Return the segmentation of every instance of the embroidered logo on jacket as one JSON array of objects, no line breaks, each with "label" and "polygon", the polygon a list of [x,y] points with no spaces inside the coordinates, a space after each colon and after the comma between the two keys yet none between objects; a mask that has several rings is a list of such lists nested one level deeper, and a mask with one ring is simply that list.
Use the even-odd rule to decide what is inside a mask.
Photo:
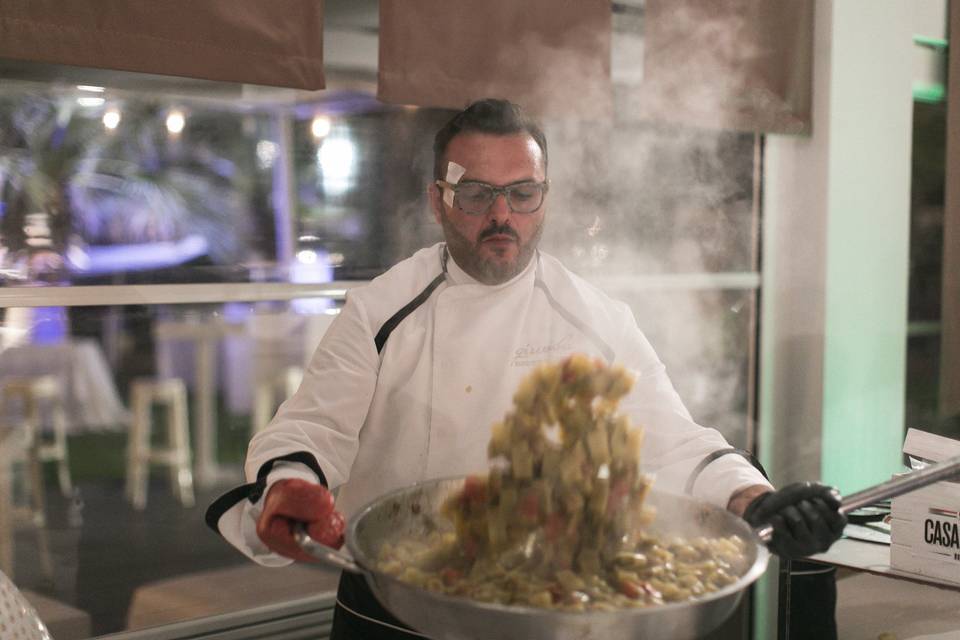
[{"label": "embroidered logo on jacket", "polygon": [[568,334],[551,344],[539,345],[535,345],[528,343],[521,346],[516,349],[510,362],[510,366],[515,367],[525,367],[534,366],[552,360],[558,359],[572,351],[571,350],[572,335]]}]

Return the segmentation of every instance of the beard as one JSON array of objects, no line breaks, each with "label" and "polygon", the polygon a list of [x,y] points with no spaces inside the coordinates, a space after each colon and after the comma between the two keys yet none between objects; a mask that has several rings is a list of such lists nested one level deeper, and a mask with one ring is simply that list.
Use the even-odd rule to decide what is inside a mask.
[{"label": "beard", "polygon": [[[483,284],[492,285],[502,284],[519,274],[527,267],[539,243],[543,230],[543,219],[525,244],[521,242],[517,233],[512,227],[492,225],[479,234],[476,242],[472,242],[458,231],[444,214],[441,221],[449,252],[458,265],[468,274]],[[517,255],[513,260],[485,258],[480,253],[480,246],[484,239],[494,234],[504,234],[512,236],[520,246]]]}]

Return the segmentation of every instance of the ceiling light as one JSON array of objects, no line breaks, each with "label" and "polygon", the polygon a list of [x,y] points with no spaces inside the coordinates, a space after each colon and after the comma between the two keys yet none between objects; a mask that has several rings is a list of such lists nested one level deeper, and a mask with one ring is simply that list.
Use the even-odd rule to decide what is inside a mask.
[{"label": "ceiling light", "polygon": [[77,102],[80,106],[87,107],[95,107],[102,106],[105,102],[104,98],[100,97],[77,97]]},{"label": "ceiling light", "polygon": [[121,119],[121,114],[119,110],[115,108],[111,108],[106,111],[101,119],[105,127],[106,128],[112,130],[117,128]]},{"label": "ceiling light", "polygon": [[172,134],[179,134],[184,129],[185,123],[185,116],[180,110],[173,110],[168,115],[166,119],[166,129]]},{"label": "ceiling light", "polygon": [[327,116],[319,115],[314,117],[311,124],[311,133],[316,138],[324,138],[330,133],[332,125],[330,118]]},{"label": "ceiling light", "polygon": [[256,154],[259,168],[263,170],[267,169],[273,166],[279,153],[279,149],[277,144],[268,140],[259,140],[256,146]]},{"label": "ceiling light", "polygon": [[296,255],[298,261],[303,264],[316,264],[318,256],[315,251],[309,250],[300,250]]}]

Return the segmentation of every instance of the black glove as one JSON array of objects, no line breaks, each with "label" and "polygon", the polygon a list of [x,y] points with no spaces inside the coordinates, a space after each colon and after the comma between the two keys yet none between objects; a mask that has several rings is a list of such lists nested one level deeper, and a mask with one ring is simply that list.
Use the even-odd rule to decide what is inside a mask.
[{"label": "black glove", "polygon": [[846,516],[839,512],[840,498],[836,489],[818,483],[801,482],[789,485],[777,491],[763,494],[754,499],[744,511],[743,518],[754,528],[770,523],[774,531],[769,547],[776,554],[790,558],[799,558],[825,551],[840,537],[847,522]]}]

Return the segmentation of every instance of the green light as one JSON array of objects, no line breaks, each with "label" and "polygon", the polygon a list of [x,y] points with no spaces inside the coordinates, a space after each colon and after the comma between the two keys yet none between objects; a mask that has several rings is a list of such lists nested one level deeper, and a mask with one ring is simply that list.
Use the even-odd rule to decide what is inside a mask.
[{"label": "green light", "polygon": [[936,104],[944,101],[946,96],[945,87],[941,84],[928,84],[919,82],[913,84],[912,92],[914,101],[924,103]]},{"label": "green light", "polygon": [[913,42],[918,45],[939,51],[946,51],[949,45],[947,40],[942,38],[937,38],[915,34],[913,37]]}]

